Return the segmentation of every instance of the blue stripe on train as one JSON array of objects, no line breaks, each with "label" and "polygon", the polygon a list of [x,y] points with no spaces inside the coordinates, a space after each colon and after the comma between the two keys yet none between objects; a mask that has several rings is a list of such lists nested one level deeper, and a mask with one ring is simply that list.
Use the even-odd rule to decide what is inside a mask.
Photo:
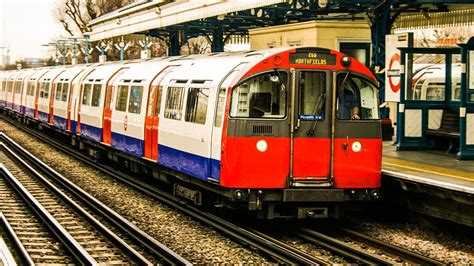
[{"label": "blue stripe on train", "polygon": [[34,118],[34,109],[26,107],[25,108],[25,115],[29,117]]},{"label": "blue stripe on train", "polygon": [[213,159],[209,160],[209,158],[204,157],[190,153],[179,150],[163,145],[159,145],[158,152],[158,160],[159,164],[176,170],[200,179],[206,181],[208,181],[210,169],[212,172],[213,178],[219,180],[220,176],[219,171],[219,167],[220,161]]},{"label": "blue stripe on train", "polygon": [[139,157],[143,157],[144,153],[144,141],[139,139],[124,135],[115,132],[111,132],[111,146],[114,148],[132,155]]},{"label": "blue stripe on train", "polygon": [[78,133],[77,132],[77,121],[71,120],[71,132],[74,134]]},{"label": "blue stripe on train", "polygon": [[80,135],[85,138],[93,140],[97,142],[101,142],[102,140],[102,128],[100,128],[89,125],[82,123],[80,125],[81,128]]},{"label": "blue stripe on train", "polygon": [[48,123],[49,121],[49,114],[44,112],[38,111],[38,120],[43,122]]},{"label": "blue stripe on train", "polygon": [[61,129],[66,130],[67,128],[67,119],[64,118],[59,116],[54,115],[53,122],[54,126],[55,126]]}]

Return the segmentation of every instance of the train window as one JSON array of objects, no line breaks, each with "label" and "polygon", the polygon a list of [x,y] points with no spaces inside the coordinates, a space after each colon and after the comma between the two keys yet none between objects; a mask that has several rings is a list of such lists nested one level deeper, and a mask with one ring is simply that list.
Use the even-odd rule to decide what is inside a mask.
[{"label": "train window", "polygon": [[342,120],[355,119],[379,119],[378,100],[378,90],[373,84],[366,80],[354,75],[345,76],[347,74],[339,74],[337,82],[337,118]]},{"label": "train window", "polygon": [[49,99],[50,86],[50,82],[48,81],[49,82],[45,82],[44,91],[43,97],[47,99],[48,97]]},{"label": "train window", "polygon": [[180,87],[169,87],[166,99],[164,115],[165,119],[166,118],[177,120],[181,120],[184,94],[184,88]]},{"label": "train window", "polygon": [[324,116],[324,106],[325,100],[324,96],[326,91],[326,73],[322,72],[304,71],[300,73],[298,84],[299,84],[299,115],[309,116]]},{"label": "train window", "polygon": [[98,107],[100,103],[101,89],[102,85],[100,84],[94,84],[93,87],[92,98],[91,102],[91,106]]},{"label": "train window", "polygon": [[281,71],[277,73],[272,72],[259,75],[251,78],[233,88],[231,102],[231,108],[230,113],[231,117],[248,118],[284,118],[286,114],[286,95],[287,73]]},{"label": "train window", "polygon": [[55,98],[55,100],[60,100],[61,98],[61,94],[63,83],[58,82],[56,85]]},{"label": "train window", "polygon": [[34,95],[35,83],[34,81],[29,81],[28,84],[28,89],[27,93],[29,96],[33,96]]},{"label": "train window", "polygon": [[8,81],[7,88],[7,92],[10,93],[13,91],[13,81]]},{"label": "train window", "polygon": [[141,109],[142,96],[143,92],[143,87],[141,86],[131,86],[130,95],[129,99],[128,112],[131,113],[139,114]]},{"label": "train window", "polygon": [[208,101],[209,97],[209,89],[199,88],[189,88],[188,90],[186,108],[185,117],[185,121],[195,123],[201,124],[205,124],[206,118]]},{"label": "train window", "polygon": [[1,86],[2,84],[1,89],[1,91],[5,91],[6,89],[6,82],[7,81],[3,80]]},{"label": "train window", "polygon": [[69,83],[63,83],[62,91],[61,95],[61,99],[64,103],[65,101],[66,103],[68,94],[69,88]]},{"label": "train window", "polygon": [[154,114],[156,117],[159,116],[161,105],[162,94],[163,88],[162,86],[159,86],[158,96],[157,100],[155,104],[155,114]]},{"label": "train window", "polygon": [[92,84],[85,84],[83,88],[82,105],[90,105],[90,101],[91,97],[90,97],[92,93]]},{"label": "train window", "polygon": [[43,98],[44,94],[44,91],[45,83],[43,82],[40,83],[39,98]]},{"label": "train window", "polygon": [[15,88],[15,92],[16,94],[20,94],[21,92],[22,85],[22,81],[17,81],[16,84]]},{"label": "train window", "polygon": [[115,108],[117,111],[121,111],[125,112],[127,107],[128,91],[129,87],[126,85],[120,85],[118,88],[116,98],[116,104]]}]

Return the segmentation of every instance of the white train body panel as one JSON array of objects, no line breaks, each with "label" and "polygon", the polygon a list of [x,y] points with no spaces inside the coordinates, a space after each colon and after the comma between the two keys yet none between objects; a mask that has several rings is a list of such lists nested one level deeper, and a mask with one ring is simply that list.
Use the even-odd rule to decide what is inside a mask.
[{"label": "white train body panel", "polygon": [[13,106],[13,110],[20,113],[24,113],[24,96],[26,96],[26,92],[27,84],[29,77],[33,75],[35,72],[35,70],[25,70],[21,72],[21,73],[17,78],[14,93]]},{"label": "white train body panel", "polygon": [[19,72],[15,72],[8,76],[8,78],[6,81],[6,85],[5,104],[6,108],[11,110],[13,107],[14,91],[16,78],[20,75],[21,72],[17,71]]},{"label": "white train body panel", "polygon": [[61,67],[62,68],[54,68],[49,71],[40,79],[40,83],[39,94],[37,98],[38,106],[37,104],[38,117],[37,117],[39,121],[47,123],[52,123],[52,119],[50,119],[50,105],[55,88],[54,87],[54,82],[58,75],[66,69]]},{"label": "white train body panel", "polygon": [[85,70],[86,66],[79,66],[73,67],[67,69],[58,76],[55,82],[55,88],[54,97],[52,101],[53,103],[52,114],[53,112],[53,125],[64,130],[70,130],[70,125],[67,124],[71,117],[71,99],[74,92],[74,83],[76,78],[82,74]]},{"label": "white train body panel", "polygon": [[227,58],[209,58],[195,62],[190,61],[187,65],[181,67],[172,73],[161,83],[164,89],[163,91],[158,138],[158,162],[162,165],[177,170],[206,181],[210,178],[218,180],[220,176],[216,173],[212,174],[212,166],[220,163],[216,160],[212,160],[212,140],[218,87],[222,81],[223,77],[240,63],[241,59]]},{"label": "white train body panel", "polygon": [[102,127],[105,96],[107,88],[107,85],[111,78],[125,66],[121,64],[108,64],[95,67],[95,70],[90,72],[83,80],[80,87],[80,96],[77,100],[78,108],[79,135],[98,142],[102,142]]},{"label": "white train body panel", "polygon": [[163,60],[155,63],[147,62],[140,64],[135,64],[126,70],[115,80],[112,93],[111,114],[111,144],[114,148],[139,157],[143,157],[144,153],[145,127],[145,119],[147,111],[150,88],[152,83],[168,65],[167,60]]},{"label": "white train body panel", "polygon": [[11,74],[13,73],[10,71],[5,71],[0,73],[0,106],[4,107],[5,106],[6,106],[7,85],[8,80]]},{"label": "white train body panel", "polygon": [[24,114],[29,117],[35,118],[36,102],[38,95],[39,97],[40,80],[45,74],[51,70],[52,69],[40,69],[38,70],[32,75],[28,78],[26,89],[26,93],[23,101],[24,107]]}]

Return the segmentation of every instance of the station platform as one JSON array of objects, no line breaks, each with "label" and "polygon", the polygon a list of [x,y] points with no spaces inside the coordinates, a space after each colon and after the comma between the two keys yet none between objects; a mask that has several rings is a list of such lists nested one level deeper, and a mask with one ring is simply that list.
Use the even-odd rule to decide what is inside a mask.
[{"label": "station platform", "polygon": [[383,147],[383,160],[382,167],[384,174],[394,176],[398,178],[434,186],[466,193],[474,194],[474,161],[460,161],[456,159],[455,154],[450,154],[440,151],[398,151],[392,141],[385,141]]},{"label": "station platform", "polygon": [[474,161],[460,161],[456,159],[455,154],[450,154],[439,151],[398,151],[392,141],[386,141],[383,146],[382,179],[382,193],[385,197],[386,203],[395,208],[408,210],[428,216],[450,221],[470,227],[474,227],[474,214],[472,210],[474,206]]}]

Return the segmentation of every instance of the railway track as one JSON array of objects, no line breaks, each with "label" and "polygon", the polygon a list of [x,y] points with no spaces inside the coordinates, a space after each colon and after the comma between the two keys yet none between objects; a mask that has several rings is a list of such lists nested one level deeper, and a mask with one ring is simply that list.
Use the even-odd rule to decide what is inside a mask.
[{"label": "railway track", "polygon": [[365,264],[390,265],[403,262],[408,264],[431,265],[443,265],[444,263],[394,245],[384,242],[372,237],[362,234],[350,229],[337,227],[331,229],[331,231],[337,231],[347,237],[354,241],[361,242],[377,250],[383,251],[386,256],[378,255],[349,243],[342,241],[337,238],[322,232],[307,228],[300,229],[297,236],[313,244],[324,247],[326,249],[334,253],[350,259],[359,264]]},{"label": "railway track", "polygon": [[[67,154],[133,188],[169,206],[182,212],[200,222],[215,229],[223,234],[252,249],[257,250],[279,263],[290,264],[312,264],[329,265],[329,262],[317,257],[311,256],[304,252],[291,247],[273,238],[247,230],[241,227],[214,215],[185,204],[180,200],[169,194],[151,185],[126,174],[117,171],[112,167],[93,160],[87,156],[56,141],[24,126],[14,123],[15,126],[20,127],[31,135],[36,137]],[[10,140],[5,134],[0,132],[0,139]]]},{"label": "railway track", "polygon": [[[250,229],[245,229],[222,219],[211,214],[203,212],[191,206],[185,205],[179,200],[168,194],[142,181],[122,173],[115,171],[112,167],[98,163],[92,159],[78,151],[62,145],[55,140],[44,136],[30,129],[25,128],[29,133],[60,150],[120,181],[170,206],[183,212],[204,224],[208,225],[244,244],[258,250],[263,253],[281,263],[296,264],[319,264],[326,265],[331,263],[320,258],[312,256],[278,240],[264,233]],[[335,254],[338,254],[352,261],[365,264],[394,264],[396,260],[387,258],[369,253],[365,250],[343,242],[328,235],[309,229],[302,229],[297,235],[311,243],[321,246]],[[418,254],[414,255],[407,255],[411,252],[400,248],[395,252],[393,247],[390,251],[388,247],[382,248],[382,244],[370,244],[365,240],[367,244],[383,251],[388,255],[393,257],[400,258],[405,262],[432,265],[440,265],[439,261],[430,259]]]},{"label": "railway track", "polygon": [[[2,178],[0,188],[0,209],[8,219],[14,232],[16,233],[35,263],[69,263],[92,264],[102,263],[137,264],[152,264],[156,262],[182,265],[191,264],[175,253],[99,202],[33,156],[2,133],[0,147],[0,160],[3,164],[0,168]],[[100,218],[105,220],[121,230],[120,237],[85,209],[94,210],[95,214],[100,214]],[[127,243],[123,238],[134,241],[134,245],[144,247],[148,256],[153,255],[151,260],[147,259],[136,249]],[[79,199],[81,203],[75,202],[72,197]],[[25,207],[25,201],[30,207]],[[47,232],[54,232],[54,236]],[[56,188],[57,184],[61,189]],[[16,198],[12,199],[13,194]]]},{"label": "railway track", "polygon": [[[13,229],[10,223],[1,211],[0,214],[0,229],[1,227],[0,236],[0,240],[7,241],[7,242],[4,248],[9,250],[3,253],[0,247],[0,253],[5,255],[3,259],[7,260],[7,265],[13,264],[18,260],[18,264],[25,265],[32,265],[34,264],[33,260],[30,255],[26,250],[24,246],[19,238]],[[9,258],[5,256],[7,255],[14,256],[11,254],[15,254],[16,260],[13,258]]]}]

